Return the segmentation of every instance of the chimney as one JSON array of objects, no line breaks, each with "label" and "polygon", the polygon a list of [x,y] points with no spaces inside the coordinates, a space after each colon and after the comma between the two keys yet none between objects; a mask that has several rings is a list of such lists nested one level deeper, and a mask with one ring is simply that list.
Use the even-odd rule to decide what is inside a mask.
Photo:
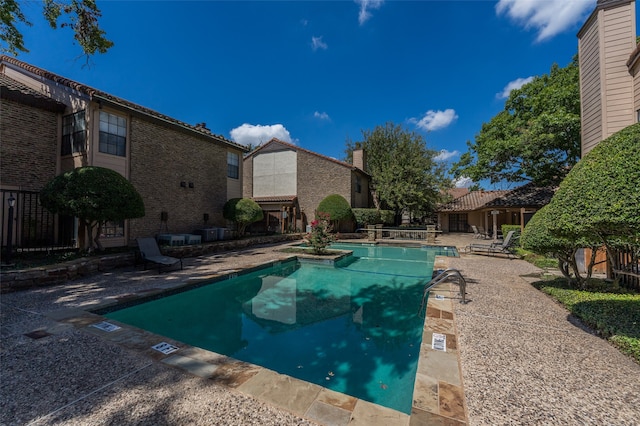
[{"label": "chimney", "polygon": [[352,155],[352,160],[353,166],[361,170],[366,171],[366,157],[365,153],[363,149],[354,149]]}]

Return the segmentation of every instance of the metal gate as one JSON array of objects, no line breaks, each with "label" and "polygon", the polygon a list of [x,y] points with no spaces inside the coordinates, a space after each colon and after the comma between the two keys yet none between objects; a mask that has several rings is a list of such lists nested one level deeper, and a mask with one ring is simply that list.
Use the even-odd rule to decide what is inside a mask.
[{"label": "metal gate", "polygon": [[[7,247],[9,231],[11,225],[12,245],[15,251],[48,251],[57,249],[76,248],[76,242],[74,236],[76,227],[74,218],[60,217],[51,213],[42,207],[39,201],[39,193],[35,191],[1,190],[2,204],[0,220],[2,224],[1,233],[2,248]],[[10,199],[13,199],[13,207],[10,206]],[[12,224],[9,223],[9,216],[12,216]]]}]

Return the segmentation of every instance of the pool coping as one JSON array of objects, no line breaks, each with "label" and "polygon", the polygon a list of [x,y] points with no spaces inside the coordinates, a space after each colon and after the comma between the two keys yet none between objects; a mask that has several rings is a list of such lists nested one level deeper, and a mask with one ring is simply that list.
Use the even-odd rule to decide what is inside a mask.
[{"label": "pool coping", "polygon": [[[468,420],[457,343],[453,303],[458,301],[457,286],[444,281],[433,288],[427,303],[420,355],[414,388],[412,410],[410,415],[344,394],[255,365],[193,346],[106,318],[94,312],[125,301],[111,302],[92,307],[90,311],[75,308],[56,311],[47,314],[51,319],[68,324],[161,363],[209,380],[214,383],[250,396],[258,400],[320,424],[333,425],[416,425],[436,423],[455,424],[467,424]],[[227,272],[178,283],[159,292],[190,287],[212,279],[221,279],[234,273]],[[442,351],[431,347],[434,333],[446,336],[446,349]],[[449,260],[443,256],[436,256],[434,269],[446,269]],[[116,330],[106,331],[94,326],[104,321],[119,326]],[[179,348],[171,353],[164,353],[152,348],[163,342],[168,349]],[[286,259],[270,261],[242,270],[251,270],[281,261],[291,260],[295,255]],[[150,293],[128,295],[128,300],[148,298]]]}]

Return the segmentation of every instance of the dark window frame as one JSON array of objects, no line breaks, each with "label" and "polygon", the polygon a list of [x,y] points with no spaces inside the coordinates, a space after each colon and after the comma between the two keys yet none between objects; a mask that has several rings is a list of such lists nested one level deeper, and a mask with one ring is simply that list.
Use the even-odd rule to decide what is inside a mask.
[{"label": "dark window frame", "polygon": [[[239,154],[231,152],[227,152],[227,177],[234,179],[239,179]],[[235,158],[235,165],[234,161],[230,161]]]},{"label": "dark window frame", "polygon": [[99,116],[99,153],[114,155],[122,157],[126,157],[127,127],[127,119],[119,115],[105,111],[100,111]]},{"label": "dark window frame", "polygon": [[84,153],[86,150],[86,118],[85,111],[81,110],[71,114],[66,115],[62,117],[62,131],[61,156],[65,156],[72,155],[76,153]]}]

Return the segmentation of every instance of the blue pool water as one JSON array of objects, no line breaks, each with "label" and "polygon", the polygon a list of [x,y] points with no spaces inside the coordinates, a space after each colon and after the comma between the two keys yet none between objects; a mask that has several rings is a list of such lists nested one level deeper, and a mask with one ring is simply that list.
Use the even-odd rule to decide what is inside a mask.
[{"label": "blue pool water", "polygon": [[251,363],[406,413],[410,412],[424,319],[418,315],[424,284],[431,278],[435,251],[426,249],[371,246],[332,245],[333,248],[347,248],[354,251],[353,255],[333,265],[310,264],[290,261],[105,314],[109,318],[193,345]]}]

